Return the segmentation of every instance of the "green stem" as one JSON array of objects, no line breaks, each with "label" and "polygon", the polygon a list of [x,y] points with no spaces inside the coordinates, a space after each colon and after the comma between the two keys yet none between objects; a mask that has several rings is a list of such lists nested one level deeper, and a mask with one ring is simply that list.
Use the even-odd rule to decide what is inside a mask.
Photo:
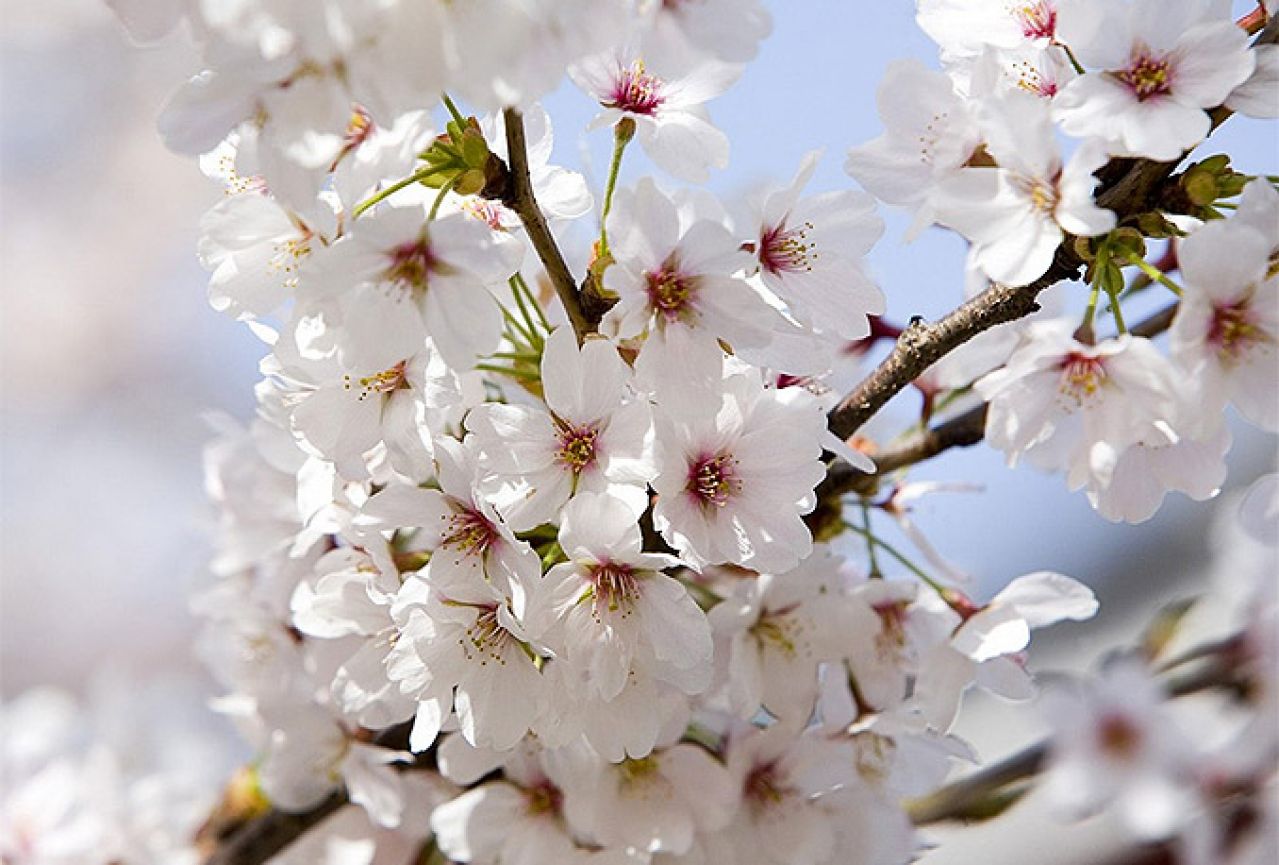
[{"label": "green stem", "polygon": [[525,294],[536,313],[544,330],[549,334],[553,329],[546,316],[540,303],[527,284],[521,273],[517,272],[512,277],[516,284]]},{"label": "green stem", "polygon": [[862,515],[864,536],[866,541],[869,564],[869,578],[874,579],[881,579],[883,574],[880,568],[876,553],[876,539],[871,530],[871,520],[869,504],[863,500],[860,504]]},{"label": "green stem", "polygon": [[538,331],[538,325],[529,309],[523,293],[519,288],[513,276],[508,279],[508,284],[511,288],[513,296],[517,304],[529,332],[534,340],[533,347],[540,348],[544,341]]},{"label": "green stem", "polygon": [[460,126],[465,128],[467,124],[466,120],[447,93],[442,93],[442,99],[443,103],[455,122]]},{"label": "green stem", "polygon": [[1122,253],[1126,262],[1137,267],[1148,277],[1166,287],[1179,297],[1184,296],[1184,289],[1178,284],[1167,276],[1164,272],[1137,255],[1126,251]]},{"label": "green stem", "polygon": [[498,303],[499,307],[508,324],[515,329],[516,333],[526,345],[531,347],[537,344],[537,337],[505,307],[505,305]]},{"label": "green stem", "polygon": [[448,193],[452,191],[460,179],[462,175],[459,173],[449,180],[445,185],[440,188],[427,216],[428,221],[434,221],[443,202]]},{"label": "green stem", "polygon": [[633,119],[623,118],[614,126],[614,146],[605,188],[604,198],[601,211],[600,230],[600,253],[602,257],[608,253],[607,218],[611,209],[625,149],[633,136],[635,127]]},{"label": "green stem", "polygon": [[901,552],[869,531],[853,525],[846,525],[849,530],[867,539],[869,545],[877,546],[909,570],[923,582],[944,598],[949,594],[947,588],[930,576]]},{"label": "green stem", "polygon": [[1107,292],[1110,302],[1111,311],[1119,334],[1127,334],[1128,332],[1123,316],[1119,299],[1116,292],[1108,290]]},{"label": "green stem", "polygon": [[1092,332],[1096,311],[1098,305],[1100,292],[1100,282],[1096,280],[1091,287],[1088,302],[1081,325],[1080,330],[1088,333]]},{"label": "green stem", "polygon": [[1086,70],[1080,63],[1070,48],[1063,43],[1056,43],[1063,48],[1067,56],[1075,71],[1080,75],[1086,75]]},{"label": "green stem", "polygon": [[435,173],[435,169],[428,165],[417,171],[408,177],[393,184],[383,189],[356,205],[353,212],[355,217],[359,217],[370,208],[398,191],[421,181]]}]

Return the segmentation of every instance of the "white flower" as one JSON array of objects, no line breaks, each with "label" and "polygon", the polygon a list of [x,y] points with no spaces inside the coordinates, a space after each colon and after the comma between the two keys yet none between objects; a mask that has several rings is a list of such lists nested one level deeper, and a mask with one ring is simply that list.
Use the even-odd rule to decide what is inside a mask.
[{"label": "white flower", "polygon": [[1151,421],[1178,416],[1174,367],[1147,339],[1125,335],[1090,346],[1073,339],[1069,322],[1058,320],[1032,324],[1026,330],[1026,342],[1013,354],[1007,365],[976,382],[976,389],[989,403],[985,437],[992,445],[1004,451],[1011,466],[1024,455],[1040,468],[1067,472],[1067,484],[1075,490],[1084,484],[1093,468],[1094,446],[1100,443],[1112,448],[1124,448],[1150,435]]},{"label": "white flower", "polygon": [[[388,678],[385,669],[386,657],[397,634],[390,610],[394,595],[400,585],[398,573],[383,549],[385,560],[381,565],[365,551],[350,547],[342,547],[329,552],[316,563],[316,579],[299,583],[291,599],[292,623],[302,634],[323,639],[337,639],[350,636],[362,638],[357,647],[335,671],[332,684],[333,699],[340,709],[369,729],[382,729],[412,716],[415,707]],[[388,546],[380,537],[362,540],[366,546]]]},{"label": "white flower", "polygon": [[987,149],[998,167],[968,166],[941,183],[935,200],[937,221],[960,232],[974,244],[973,261],[994,281],[1015,285],[1026,285],[1046,272],[1065,233],[1090,237],[1104,234],[1115,227],[1115,215],[1094,205],[1092,194],[1098,180],[1092,175],[1108,158],[1098,143],[1084,143],[1063,167],[1047,103],[1028,94],[1012,92],[984,104],[981,119]]},{"label": "white flower", "polygon": [[364,807],[374,821],[383,826],[397,826],[404,807],[402,781],[391,763],[412,761],[412,755],[352,740],[344,729],[316,703],[267,703],[261,711],[272,729],[258,769],[260,783],[272,802],[289,811],[306,811],[316,806],[341,783],[345,783],[351,801]]},{"label": "white flower", "polygon": [[1261,45],[1252,49],[1255,60],[1255,68],[1251,76],[1242,84],[1235,89],[1225,101],[1225,105],[1233,111],[1241,113],[1250,117],[1272,119],[1279,116],[1279,100],[1275,99],[1274,95],[1279,84],[1279,46],[1271,45]]},{"label": "white flower", "polygon": [[623,36],[629,4],[624,0],[478,0],[466,3],[444,5],[444,13],[448,21],[445,50],[452,70],[453,88],[466,99],[487,109],[527,104],[551,92],[561,80],[566,66],[620,41]]},{"label": "white flower", "polygon": [[654,513],[654,525],[687,562],[699,568],[709,564],[731,562],[760,571],[786,572],[811,552],[811,536],[801,517],[815,506],[814,489],[826,472],[819,458],[826,429],[823,412],[799,390],[767,391],[752,372],[747,372],[728,376],[723,381],[713,416],[673,417],[659,413],[657,420],[659,474],[652,484],[659,496]]},{"label": "white flower", "polygon": [[632,191],[620,190],[608,222],[613,226],[609,245],[616,262],[604,273],[604,284],[620,297],[601,322],[601,331],[619,340],[646,338],[636,363],[638,385],[651,390],[669,410],[694,411],[705,404],[700,391],[716,387],[722,373],[722,341],[748,360],[763,362],[758,353],[768,349],[774,332],[785,321],[752,287],[736,275],[751,265],[751,258],[720,222],[699,216],[666,196],[647,178]]},{"label": "white flower", "polygon": [[477,488],[480,477],[474,450],[451,439],[437,439],[435,450],[439,491],[400,484],[388,486],[371,497],[355,520],[357,527],[382,531],[410,528],[421,529],[414,537],[414,543],[431,552],[431,569],[434,574],[463,573],[493,585],[499,594],[512,595],[528,582],[535,582],[540,572],[538,557],[528,544],[517,540]]},{"label": "white flower", "polygon": [[729,706],[743,719],[754,718],[762,708],[781,720],[802,724],[810,717],[818,694],[818,666],[823,662],[841,658],[840,629],[850,623],[840,615],[842,605],[836,591],[842,560],[825,547],[819,547],[793,571],[780,575],[765,574],[739,585],[733,595],[713,607],[709,615],[719,647],[716,655],[722,666]]},{"label": "white flower", "polygon": [[291,409],[290,426],[307,451],[333,462],[342,478],[363,481],[369,474],[367,454],[380,443],[384,443],[392,466],[408,479],[423,480],[430,475],[432,450],[427,415],[461,402],[458,382],[429,341],[422,340],[412,354],[389,360],[376,358],[387,366],[361,367],[345,366],[335,350],[318,356],[298,345],[304,326],[275,341],[273,354],[261,364],[263,372],[279,383],[285,404]]},{"label": "white flower", "polygon": [[1207,136],[1211,125],[1206,109],[1221,105],[1254,71],[1254,55],[1248,48],[1247,34],[1220,11],[1226,7],[1208,0],[1077,0],[1061,8],[1058,25],[1059,38],[1070,47],[1083,65],[1098,69],[1071,82],[1053,102],[1057,117],[1067,135],[1103,138],[1113,154],[1173,160]]},{"label": "white flower", "polygon": [[1218,418],[1229,401],[1250,421],[1273,433],[1279,429],[1279,279],[1269,260],[1274,242],[1237,218],[1204,225],[1178,246],[1178,259],[1186,290],[1171,327],[1171,350],[1174,360],[1184,369],[1195,394],[1196,415],[1206,421]]},{"label": "white flower", "polygon": [[884,295],[866,274],[862,260],[882,234],[884,225],[875,212],[873,199],[850,190],[800,198],[817,165],[818,152],[806,155],[791,186],[771,194],[764,202],[754,249],[763,283],[783,300],[798,320],[812,328],[849,340],[864,338],[870,331],[867,315],[882,315],[885,309]]},{"label": "white flower", "polygon": [[388,658],[388,675],[401,686],[403,693],[419,702],[409,742],[415,752],[431,746],[451,712],[455,712],[464,738],[477,747],[507,750],[519,743],[543,710],[543,680],[525,644],[525,636],[517,617],[522,614],[523,594],[517,591],[514,599],[506,598],[476,573],[447,568],[435,569],[433,559],[419,576],[410,577],[403,585],[391,610],[401,633]]},{"label": "white flower", "polygon": [[[638,865],[638,859],[620,851],[600,850],[588,842],[579,844],[565,817],[565,786],[585,778],[578,763],[555,759],[532,740],[526,740],[512,752],[495,760],[484,760],[481,754],[466,755],[455,736],[444,739],[439,752],[444,773],[460,783],[472,784],[493,768],[502,768],[502,779],[484,783],[433,809],[429,822],[440,848],[451,860],[476,865],[628,865]],[[468,770],[460,778],[454,771],[458,767]]]},{"label": "white flower", "polygon": [[1206,417],[1195,418],[1199,405],[1186,399],[1179,407],[1180,417],[1171,422],[1161,420],[1151,424],[1147,433],[1127,447],[1114,447],[1105,442],[1095,444],[1091,456],[1091,472],[1086,489],[1090,503],[1103,517],[1114,522],[1140,523],[1154,515],[1169,491],[1179,491],[1199,502],[1216,496],[1228,476],[1225,456],[1233,442],[1230,430],[1219,414],[1210,423]]},{"label": "white flower", "polygon": [[375,366],[389,354],[405,357],[429,335],[449,365],[464,370],[499,346],[502,324],[500,309],[486,286],[505,281],[515,270],[522,247],[500,242],[486,224],[459,212],[428,221],[421,206],[383,206],[356,219],[345,236],[313,260],[304,275],[302,292],[317,299],[339,297],[343,302],[339,343],[345,362],[352,366]]},{"label": "white flower", "polygon": [[654,677],[695,695],[709,684],[712,649],[710,627],[704,614],[679,582],[661,572],[677,563],[671,556],[641,552],[642,541],[636,515],[625,503],[605,495],[584,492],[564,508],[559,538],[568,562],[555,565],[544,577],[539,605],[529,610],[528,629],[555,651],[557,661],[584,670],[588,687],[605,701],[611,701],[638,676]]},{"label": "white flower", "polygon": [[200,256],[202,264],[212,272],[209,285],[209,300],[214,309],[231,313],[241,318],[266,316],[274,312],[295,295],[302,262],[321,241],[316,229],[266,195],[253,191],[227,197],[208,211],[201,220]]},{"label": "white flower", "polygon": [[[982,141],[968,102],[956,94],[950,78],[943,73],[930,70],[917,60],[904,60],[890,64],[876,94],[879,114],[886,128],[884,134],[871,142],[851,149],[844,169],[875,197],[888,204],[922,208],[936,184],[966,163]],[[916,221],[918,225],[932,220],[924,206]]]},{"label": "white flower", "polygon": [[692,850],[697,833],[718,831],[730,821],[738,803],[738,792],[728,770],[700,745],[668,741],[647,756],[609,764],[593,755],[579,762],[583,764],[565,790],[565,809],[571,824],[589,829],[590,835],[607,848],[620,849],[632,848],[646,854],[660,853],[685,854]]},{"label": "white flower", "polygon": [[945,55],[962,57],[980,54],[986,46],[1007,49],[1020,48],[1028,45],[1044,48],[1055,39],[1058,3],[1053,0],[941,0],[919,0],[917,18],[918,25],[941,46]]},{"label": "white flower", "polygon": [[706,182],[711,167],[722,168],[727,165],[729,149],[728,138],[711,123],[703,105],[726,90],[741,73],[742,66],[705,60],[680,77],[668,79],[659,76],[646,67],[643,60],[630,51],[612,51],[586,59],[570,68],[570,75],[578,86],[600,103],[604,110],[592,121],[591,129],[613,124],[624,117],[636,123],[636,139],[657,165],[680,179],[695,183]]},{"label": "white flower", "polygon": [[828,799],[831,792],[857,779],[851,744],[816,735],[797,736],[784,725],[776,725],[764,731],[747,726],[730,738],[725,762],[740,792],[741,802],[733,822],[709,843],[707,861],[711,865],[833,865],[847,861],[846,851],[837,848],[837,823],[845,817],[837,802]]},{"label": "white flower", "polygon": [[1179,826],[1197,802],[1186,773],[1194,750],[1169,713],[1160,687],[1135,660],[1126,659],[1110,665],[1097,680],[1073,691],[1055,690],[1045,695],[1045,714],[1054,731],[1044,787],[1046,795],[1075,818],[1094,814],[1103,808],[1113,808],[1130,829],[1146,840],[1165,838]]},{"label": "white flower", "polygon": [[1091,590],[1071,578],[1049,572],[1036,572],[1013,580],[983,607],[962,621],[948,641],[927,654],[921,661],[914,697],[923,714],[937,730],[949,730],[958,714],[960,701],[965,690],[974,683],[1009,699],[1026,699],[1034,694],[1033,684],[1015,657],[1030,645],[1031,631],[1067,620],[1083,621],[1094,616],[1099,606]]},{"label": "white flower", "polygon": [[643,37],[644,55],[655,59],[660,69],[681,69],[694,65],[702,56],[735,63],[747,63],[756,56],[760,41],[769,35],[773,26],[771,16],[758,0],[639,0],[640,15],[646,16],[650,30]]},{"label": "white flower", "polygon": [[480,465],[490,477],[482,484],[506,522],[516,531],[524,531],[544,523],[554,522],[561,508],[575,495],[584,492],[605,492],[628,503],[637,515],[648,507],[647,481],[655,474],[652,457],[652,420],[647,401],[627,396],[631,371],[608,340],[590,339],[579,349],[572,328],[560,327],[546,341],[540,369],[546,408],[489,402],[473,409],[466,422],[480,456]]}]

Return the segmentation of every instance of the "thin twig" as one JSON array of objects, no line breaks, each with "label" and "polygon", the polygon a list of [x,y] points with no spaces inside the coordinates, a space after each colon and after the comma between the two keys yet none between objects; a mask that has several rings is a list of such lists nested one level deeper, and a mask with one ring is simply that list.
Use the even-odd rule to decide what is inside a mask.
[{"label": "thin twig", "polygon": [[519,216],[577,335],[579,342],[596,329],[584,313],[574,278],[552,233],[535,199],[529,171],[524,124],[521,113],[512,107],[503,111],[509,159],[510,181],[505,202]]},{"label": "thin twig", "polygon": [[[1040,742],[945,786],[924,797],[908,802],[905,808],[913,823],[918,826],[950,820],[961,820],[978,818],[986,813],[989,800],[1013,785],[1038,775],[1045,767],[1050,752],[1049,743]],[[1209,662],[1191,673],[1166,680],[1163,688],[1169,698],[1177,698],[1213,689],[1239,689],[1242,683],[1233,665],[1218,658],[1209,658]]]}]

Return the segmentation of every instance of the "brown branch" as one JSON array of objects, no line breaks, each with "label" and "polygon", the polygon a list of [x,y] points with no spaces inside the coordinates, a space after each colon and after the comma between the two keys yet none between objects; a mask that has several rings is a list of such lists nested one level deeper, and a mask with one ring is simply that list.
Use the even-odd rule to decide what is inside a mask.
[{"label": "brown branch", "polygon": [[505,203],[519,216],[578,337],[579,342],[596,329],[584,312],[573,276],[554,237],[535,199],[529,170],[524,126],[521,113],[513,107],[503,111],[507,142],[510,174]]},{"label": "brown branch", "polygon": [[[888,357],[829,413],[829,426],[834,433],[847,441],[894,396],[947,354],[991,327],[1023,318],[1037,310],[1036,296],[1051,285],[1076,276],[1082,262],[1073,249],[1073,238],[1068,236],[1059,248],[1048,272],[1030,285],[1018,287],[996,284],[931,325],[918,318],[907,328]],[[1182,158],[1165,163],[1144,159],[1114,159],[1098,173],[1102,185],[1097,197],[1098,206],[1114,211],[1119,220],[1150,210],[1162,187]],[[1279,33],[1273,20],[1257,39],[1258,44],[1274,40]],[[1212,115],[1217,126],[1230,114],[1224,107]]]},{"label": "brown branch", "polygon": [[[335,790],[320,804],[302,812],[293,813],[273,808],[227,832],[215,840],[216,845],[204,861],[204,865],[261,865],[350,802],[346,790],[340,788]],[[383,730],[372,739],[376,744],[396,750],[407,750],[412,722],[405,722]],[[418,754],[415,763],[405,765],[404,769],[423,768],[435,768],[435,753],[433,748]]]},{"label": "brown branch", "polygon": [[[853,492],[863,495],[872,495],[884,477],[893,472],[928,460],[952,448],[971,446],[983,441],[987,409],[982,403],[936,426],[919,433],[875,455],[876,471],[872,474],[861,473],[842,462],[835,464],[818,490],[819,497],[837,496]],[[1174,303],[1134,325],[1129,332],[1135,335],[1150,338],[1166,331],[1171,325],[1178,305]]]},{"label": "brown branch", "polygon": [[295,814],[274,809],[248,823],[221,842],[205,861],[205,865],[257,865],[266,861],[287,847],[303,834],[332,815],[349,801],[345,790],[334,792],[319,805],[307,811]]}]

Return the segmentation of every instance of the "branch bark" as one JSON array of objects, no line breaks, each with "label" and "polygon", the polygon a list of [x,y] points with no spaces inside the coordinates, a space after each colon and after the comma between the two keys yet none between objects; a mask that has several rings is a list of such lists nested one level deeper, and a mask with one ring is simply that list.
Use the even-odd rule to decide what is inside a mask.
[{"label": "branch bark", "polygon": [[[1059,248],[1051,267],[1042,277],[1027,286],[1017,287],[996,284],[931,325],[917,319],[910,324],[886,359],[829,413],[830,430],[846,441],[896,395],[941,358],[979,334],[999,324],[1018,320],[1038,310],[1037,295],[1055,283],[1074,277],[1083,263],[1073,251],[1073,239],[1068,236]],[[1115,159],[1102,169],[1098,205],[1115,212],[1119,220],[1151,209],[1162,186],[1182,159],[1162,163],[1144,159]],[[1268,26],[1259,41],[1274,28]]]},{"label": "branch bark", "polygon": [[503,111],[507,142],[510,174],[505,203],[519,216],[577,335],[579,342],[597,328],[585,314],[573,276],[534,196],[528,162],[525,132],[521,113],[512,107]]},{"label": "branch bark", "polygon": [[[981,404],[918,434],[875,455],[876,470],[875,474],[864,474],[841,462],[834,465],[818,491],[820,497],[836,496],[854,492],[864,495],[872,494],[885,476],[893,472],[930,459],[952,448],[973,446],[984,439],[987,405]],[[1136,324],[1129,330],[1133,335],[1151,338],[1167,330],[1171,326],[1178,305],[1174,303]]]}]

